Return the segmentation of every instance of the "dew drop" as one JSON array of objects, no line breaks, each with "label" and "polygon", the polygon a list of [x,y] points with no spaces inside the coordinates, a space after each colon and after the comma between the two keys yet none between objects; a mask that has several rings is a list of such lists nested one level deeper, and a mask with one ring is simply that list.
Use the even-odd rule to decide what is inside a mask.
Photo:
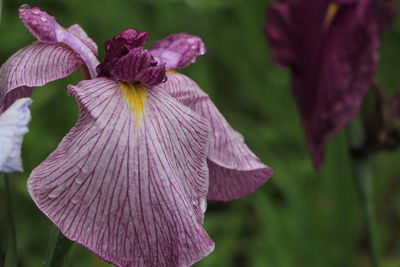
[{"label": "dew drop", "polygon": [[74,203],[75,205],[79,203],[80,201],[80,199],[76,197],[74,197],[74,199],[73,197],[71,201],[73,205]]},{"label": "dew drop", "polygon": [[57,198],[61,193],[62,192],[58,189],[56,189],[52,191],[48,196],[50,198]]},{"label": "dew drop", "polygon": [[81,184],[83,183],[83,177],[79,177],[75,179],[75,182],[80,185]]}]

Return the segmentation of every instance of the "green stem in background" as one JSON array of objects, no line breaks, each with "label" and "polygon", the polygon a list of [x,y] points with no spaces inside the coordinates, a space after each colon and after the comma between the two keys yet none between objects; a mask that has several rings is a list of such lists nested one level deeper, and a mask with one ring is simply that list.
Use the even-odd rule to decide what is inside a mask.
[{"label": "green stem in background", "polygon": [[0,26],[1,24],[2,14],[3,4],[3,0],[0,0]]},{"label": "green stem in background", "polygon": [[16,267],[17,265],[17,249],[16,234],[14,218],[12,203],[12,195],[10,183],[8,174],[4,174],[5,192],[5,209],[7,213],[8,241],[8,247],[4,266],[7,267]]},{"label": "green stem in background", "polygon": [[46,259],[44,262],[44,267],[62,267],[66,260],[70,250],[73,244],[73,242],[67,239],[60,231],[56,226],[53,226],[50,234],[50,238],[48,243]]},{"label": "green stem in background", "polygon": [[[362,209],[368,233],[368,238],[371,255],[372,267],[379,267],[380,251],[379,240],[379,236],[374,207],[374,194],[373,177],[370,158],[367,154],[363,157],[357,157],[352,154],[352,165],[354,181],[357,193]],[[365,140],[365,135],[363,127],[359,118],[355,118],[349,125],[346,130],[347,137],[350,150],[361,147]]]}]

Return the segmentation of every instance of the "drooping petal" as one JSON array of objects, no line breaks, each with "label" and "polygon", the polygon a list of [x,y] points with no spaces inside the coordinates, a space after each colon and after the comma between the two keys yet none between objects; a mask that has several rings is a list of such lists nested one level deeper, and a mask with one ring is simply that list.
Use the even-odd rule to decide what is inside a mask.
[{"label": "drooping petal", "polygon": [[68,76],[79,67],[83,63],[79,56],[68,47],[62,44],[35,43],[21,49],[11,56],[0,68],[0,112],[4,111],[6,108],[18,98],[30,96],[31,90],[29,87],[41,86],[49,82]]},{"label": "drooping petal", "polygon": [[206,162],[208,134],[208,125],[205,120],[181,104],[157,87],[148,90],[134,85],[120,84],[107,78],[98,78],[90,81],[83,81],[76,86],[70,86],[70,93],[76,97],[80,105],[81,114],[77,123],[52,154],[33,171],[29,179],[29,190],[38,207],[60,228],[64,235],[89,249],[105,260],[121,267],[146,266],[189,266],[204,257],[213,250],[213,243],[202,226],[208,186],[208,172]]},{"label": "drooping petal", "polygon": [[28,128],[27,126],[31,118],[29,107],[32,102],[30,98],[21,98],[14,102],[4,113],[0,114],[0,172],[10,173],[13,172],[19,172],[23,171],[21,157],[21,150],[24,134],[28,132]]},{"label": "drooping petal", "polygon": [[165,64],[167,69],[183,68],[195,62],[197,57],[197,56],[205,54],[206,48],[201,38],[185,33],[179,33],[175,34],[172,34],[160,40],[155,43],[150,50],[151,55],[156,58],[160,64]]},{"label": "drooping petal", "polygon": [[377,51],[382,31],[388,24],[385,18],[389,9],[383,7],[376,9],[372,0],[352,1],[318,1],[280,0],[268,7],[268,22],[265,28],[271,50],[272,58],[279,64],[290,68],[292,75],[292,88],[298,104],[310,152],[316,170],[321,170],[324,161],[325,147],[327,140],[343,128],[357,113],[363,99],[371,85],[374,72],[378,62],[378,56]]},{"label": "drooping petal", "polygon": [[[31,8],[21,7],[19,10],[20,18],[24,24],[29,30],[39,41],[47,43],[64,43],[71,47],[73,51],[79,55],[84,62],[89,71],[91,78],[95,78],[97,76],[96,67],[99,63],[94,52],[92,53],[93,47],[90,43],[89,47],[85,44],[88,43],[88,38],[82,38],[83,30],[79,29],[73,28],[72,33],[60,26],[53,17],[38,8]],[[80,37],[75,36],[79,30],[81,30]]]},{"label": "drooping petal", "polygon": [[208,196],[208,200],[216,200],[227,201],[239,198],[253,192],[264,183],[272,174],[272,170],[261,162],[250,150],[244,142],[243,137],[231,127],[209,98],[199,87],[195,82],[186,76],[175,72],[169,72],[167,75],[167,82],[160,86],[173,97],[209,121],[211,130],[208,158],[208,163],[210,174],[210,184]]},{"label": "drooping petal", "polygon": [[91,50],[93,54],[97,56],[98,54],[98,49],[97,45],[86,33],[78,24],[76,24],[71,26],[67,29],[67,30],[76,37],[80,40]]}]

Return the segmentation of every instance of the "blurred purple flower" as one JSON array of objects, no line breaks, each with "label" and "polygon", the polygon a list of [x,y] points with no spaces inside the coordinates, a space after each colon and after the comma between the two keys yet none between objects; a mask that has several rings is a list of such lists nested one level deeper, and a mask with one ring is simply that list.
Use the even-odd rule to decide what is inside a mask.
[{"label": "blurred purple flower", "polygon": [[31,118],[29,107],[33,101],[29,98],[22,98],[17,100],[6,110],[2,113],[0,113],[0,172],[9,173],[23,171],[21,156],[21,149],[24,135],[28,132],[28,124]]},{"label": "blurred purple flower", "polygon": [[82,65],[86,65],[91,72],[91,77],[94,78],[96,74],[94,70],[98,63],[96,56],[97,52],[97,45],[90,39],[79,25],[73,25],[66,30],[58,24],[53,17],[37,8],[30,8],[21,7],[19,10],[20,18],[33,35],[37,38],[38,42],[35,42],[21,49],[11,56],[0,68],[0,112],[4,111],[18,98],[30,96],[32,92],[32,87],[41,86],[52,81],[63,78],[69,75]]},{"label": "blurred purple flower", "polygon": [[218,111],[209,98],[191,79],[167,68],[184,67],[195,61],[197,56],[205,53],[205,47],[200,38],[186,34],[173,34],[158,42],[149,51],[143,48],[149,34],[129,28],[105,43],[106,54],[102,63],[97,66],[98,78],[82,81],[76,86],[69,86],[69,93],[75,96],[80,106],[80,118],[55,151],[31,173],[28,184],[31,196],[39,207],[61,230],[65,236],[88,248],[105,260],[118,266],[188,266],[200,260],[213,250],[214,244],[202,226],[207,199],[222,200],[232,200],[253,192],[271,176],[272,170],[260,162],[244,143],[242,136],[233,130]]},{"label": "blurred purple flower", "polygon": [[378,51],[379,41],[383,31],[391,22],[394,17],[394,6],[390,3],[382,3],[372,0],[338,0],[334,1],[322,0],[309,1],[303,0],[281,0],[270,5],[267,11],[268,21],[265,30],[269,43],[273,60],[283,66],[289,67],[291,71],[293,92],[297,101],[309,148],[315,168],[321,170],[324,160],[325,146],[327,139],[342,129],[356,114],[363,98],[371,85],[375,69],[378,63]]}]

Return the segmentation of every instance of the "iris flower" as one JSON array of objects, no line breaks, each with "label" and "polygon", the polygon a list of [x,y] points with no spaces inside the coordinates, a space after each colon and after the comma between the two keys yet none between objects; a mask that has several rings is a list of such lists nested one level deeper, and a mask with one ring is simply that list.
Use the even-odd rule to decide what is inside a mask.
[{"label": "iris flower", "polygon": [[24,134],[28,132],[28,128],[27,126],[31,118],[29,107],[32,102],[30,98],[21,98],[16,101],[6,110],[2,113],[0,113],[0,172],[9,173],[23,171],[21,157],[21,148]]},{"label": "iris flower", "polygon": [[[29,191],[36,204],[60,229],[65,236],[89,249],[104,260],[119,266],[188,266],[200,260],[213,250],[214,244],[202,226],[207,200],[227,201],[239,198],[254,191],[271,176],[272,170],[261,162],[246,146],[241,135],[232,129],[208,97],[194,81],[173,69],[185,67],[194,62],[197,56],[205,53],[205,47],[200,38],[183,33],[171,35],[155,43],[149,51],[143,47],[149,37],[147,33],[132,29],[124,31],[105,43],[106,54],[102,63],[96,67],[92,42],[87,42],[88,37],[80,38],[58,27],[54,19],[38,9],[21,10],[30,16],[21,16],[28,27],[40,41],[36,45],[64,49],[75,60],[63,74],[69,73],[79,65],[84,63],[93,79],[81,81],[77,86],[69,86],[68,92],[76,98],[80,108],[79,119],[54,152],[31,173],[28,183]],[[72,40],[82,41],[78,47],[66,42]],[[39,79],[34,72],[29,74],[32,80]],[[44,16],[46,20],[38,19]]]},{"label": "iris flower", "polygon": [[265,28],[269,43],[273,60],[283,66],[290,68],[292,76],[292,86],[294,95],[297,101],[309,149],[316,169],[320,170],[324,162],[325,144],[328,139],[343,128],[356,114],[363,99],[371,85],[378,60],[377,50],[382,32],[390,23],[393,17],[394,11],[391,4],[373,0],[317,0],[313,1],[293,0],[280,0],[268,6],[268,22]]}]

